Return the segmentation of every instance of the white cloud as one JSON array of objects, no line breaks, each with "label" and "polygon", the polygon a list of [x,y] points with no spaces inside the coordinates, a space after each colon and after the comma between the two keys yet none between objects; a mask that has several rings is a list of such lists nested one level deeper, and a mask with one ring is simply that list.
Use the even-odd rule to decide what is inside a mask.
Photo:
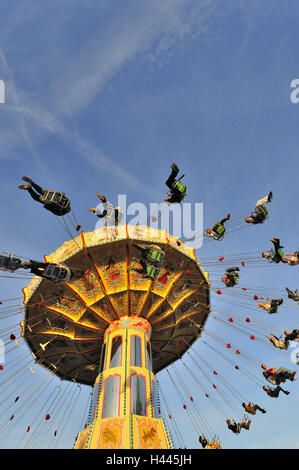
[{"label": "white cloud", "polygon": [[139,55],[154,47],[157,55],[169,50],[180,40],[184,39],[187,34],[199,34],[206,31],[205,23],[218,9],[216,0],[206,0],[199,5],[191,0],[155,0],[150,2],[129,2],[126,14],[110,21],[97,37],[85,47],[78,51],[76,58],[66,62],[66,66],[55,86],[56,92],[59,97],[55,101],[57,106],[56,110],[60,115],[68,116],[87,106],[103,89],[108,82],[123,68]]}]

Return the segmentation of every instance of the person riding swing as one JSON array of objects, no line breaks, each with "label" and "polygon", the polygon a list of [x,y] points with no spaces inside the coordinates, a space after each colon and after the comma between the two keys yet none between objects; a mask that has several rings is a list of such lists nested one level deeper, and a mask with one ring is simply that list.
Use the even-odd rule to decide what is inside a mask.
[{"label": "person riding swing", "polygon": [[134,244],[134,247],[138,249],[141,253],[141,259],[138,261],[142,268],[128,267],[128,270],[133,270],[141,274],[145,278],[155,281],[159,275],[164,262],[164,258],[165,254],[163,250],[159,246],[155,245],[151,245],[147,246]]},{"label": "person riding swing", "polygon": [[182,184],[180,180],[185,176],[183,174],[179,179],[175,180],[179,172],[179,170],[178,166],[174,163],[171,165],[172,171],[169,177],[165,183],[170,190],[168,193],[168,197],[163,200],[170,203],[179,203],[186,197],[187,191],[187,187],[183,184]]},{"label": "person riding swing", "polygon": [[0,270],[6,271],[13,272],[20,268],[22,263],[20,259],[21,258],[16,257],[12,255],[7,255],[0,253]]},{"label": "person riding swing", "polygon": [[222,240],[224,236],[226,230],[224,226],[224,223],[228,220],[230,219],[230,214],[226,214],[228,215],[219,222],[218,221],[213,224],[210,228],[208,228],[204,234],[205,235],[209,237],[213,238],[216,240]]},{"label": "person riding swing", "polygon": [[227,267],[225,274],[222,278],[222,282],[224,282],[227,287],[233,287],[237,284],[239,283],[239,275],[237,271],[239,271],[239,267],[235,266],[236,267],[228,268]]},{"label": "person riding swing", "polygon": [[25,262],[20,266],[24,269],[30,269],[30,272],[35,275],[56,283],[66,282],[73,278],[74,274],[65,264],[61,263],[57,264],[58,263],[41,262],[30,260],[30,262]]},{"label": "person riding swing", "polygon": [[274,246],[271,250],[266,250],[271,253],[269,254],[266,252],[262,253],[262,256],[272,263],[273,262],[278,263],[282,261],[283,261],[284,255],[284,254],[281,249],[285,247],[280,245],[280,241],[278,237],[273,237],[271,240]]},{"label": "person riding swing", "polygon": [[250,216],[245,219],[246,223],[256,224],[260,224],[264,222],[268,216],[268,209],[264,205],[270,202],[271,202],[273,196],[271,190],[267,196],[257,201],[255,208],[251,213]]},{"label": "person riding swing", "polygon": [[58,191],[54,190],[50,190],[44,189],[35,183],[28,177],[25,176],[21,178],[29,184],[25,185],[20,185],[19,189],[27,190],[33,199],[38,202],[44,205],[44,208],[48,210],[54,214],[54,215],[61,216],[65,215],[71,211],[70,201],[69,200],[65,193]]}]

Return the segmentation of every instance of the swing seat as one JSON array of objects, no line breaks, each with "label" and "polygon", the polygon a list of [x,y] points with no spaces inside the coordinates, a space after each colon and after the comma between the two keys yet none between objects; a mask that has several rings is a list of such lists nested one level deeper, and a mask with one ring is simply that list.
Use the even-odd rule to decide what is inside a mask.
[{"label": "swing seat", "polygon": [[143,276],[153,281],[155,281],[157,278],[160,272],[160,269],[152,265],[147,265],[146,268],[146,274]]},{"label": "swing seat", "polygon": [[51,208],[52,207],[64,214],[70,212],[70,202],[68,198],[65,193],[57,191],[47,191],[42,197],[41,195],[40,201],[47,206]]},{"label": "swing seat", "polygon": [[158,267],[162,266],[164,261],[164,257],[165,255],[163,251],[159,249],[155,248],[150,248],[148,252],[147,251],[146,259],[152,264]]},{"label": "swing seat", "polygon": [[45,270],[43,276],[45,279],[56,282],[65,282],[69,280],[71,276],[71,272],[69,268],[66,266],[61,264],[59,265],[52,263],[50,263]]},{"label": "swing seat", "polygon": [[0,270],[12,272],[16,271],[20,266],[21,265],[21,261],[19,258],[15,257],[12,255],[4,255],[0,253]]},{"label": "swing seat", "polygon": [[225,229],[223,225],[218,222],[216,222],[211,228],[211,233],[212,231],[211,237],[215,239],[216,240],[222,240],[224,236],[226,230]]}]

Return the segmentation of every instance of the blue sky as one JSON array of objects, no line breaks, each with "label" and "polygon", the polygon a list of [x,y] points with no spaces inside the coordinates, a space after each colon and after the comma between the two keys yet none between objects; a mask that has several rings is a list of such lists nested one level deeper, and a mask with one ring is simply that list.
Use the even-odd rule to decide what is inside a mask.
[{"label": "blue sky", "polygon": [[[0,104],[1,229],[1,249],[37,259],[55,249],[68,238],[54,218],[17,189],[23,175],[30,176],[46,187],[64,190],[70,197],[76,215],[85,231],[93,231],[96,221],[87,208],[97,205],[96,193],[106,194],[112,202],[119,194],[126,194],[129,202],[160,202],[165,196],[165,182],[172,162],[176,162],[185,174],[184,180],[188,186],[188,202],[203,202],[205,227],[230,212],[235,218],[253,209],[255,201],[272,190],[271,216],[264,225],[245,228],[229,235],[220,243],[205,243],[197,253],[198,258],[233,253],[258,252],[270,248],[270,237],[277,235],[290,253],[298,247],[298,130],[299,106],[290,102],[290,82],[299,76],[297,47],[299,36],[297,20],[299,9],[297,1],[185,0],[153,0],[145,1],[99,0],[3,1],[0,8],[0,77],[6,84],[6,104]],[[197,344],[196,349],[217,366],[255,401],[263,403],[268,414],[254,417],[252,430],[237,437],[227,430],[223,418],[200,401],[205,416],[210,420],[226,448],[298,447],[298,383],[290,384],[291,395],[270,400],[253,382],[238,379],[225,362],[211,355],[203,345]],[[243,285],[299,288],[297,267],[277,266],[244,269],[241,273]],[[227,330],[225,338],[231,337],[251,354],[276,365],[293,366],[287,355],[281,358],[270,348],[250,341]],[[270,324],[291,328],[298,328],[298,305],[286,300],[277,318],[262,318]],[[1,297],[17,297],[25,281],[1,279]],[[195,445],[194,433],[182,410],[177,417],[191,445]],[[211,318],[207,328],[224,336],[225,328]],[[12,447],[21,434],[12,434],[3,445]],[[70,448],[75,436],[71,428],[65,441]],[[263,315],[248,301],[253,316]],[[226,304],[228,311],[238,311],[238,306]],[[163,371],[159,380],[167,386],[167,378]],[[217,304],[218,300],[214,295],[211,302]]]}]

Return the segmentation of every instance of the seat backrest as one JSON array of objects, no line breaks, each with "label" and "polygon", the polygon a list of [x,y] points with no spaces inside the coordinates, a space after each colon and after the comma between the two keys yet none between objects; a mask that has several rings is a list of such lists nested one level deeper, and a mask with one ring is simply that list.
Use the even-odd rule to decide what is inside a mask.
[{"label": "seat backrest", "polygon": [[54,205],[60,207],[61,209],[65,209],[69,207],[70,206],[70,202],[65,193],[57,191],[46,191],[45,194],[41,196],[40,200],[45,204]]},{"label": "seat backrest", "polygon": [[147,265],[146,268],[146,275],[150,278],[154,280],[155,280],[158,275],[159,271],[158,270],[155,266],[149,265]]},{"label": "seat backrest", "polygon": [[257,207],[256,210],[258,214],[263,216],[265,219],[268,215],[268,211],[267,208],[263,205],[261,205]]},{"label": "seat backrest", "polygon": [[179,181],[176,181],[174,185],[174,188],[178,189],[182,194],[185,194],[187,190],[187,187]]}]

